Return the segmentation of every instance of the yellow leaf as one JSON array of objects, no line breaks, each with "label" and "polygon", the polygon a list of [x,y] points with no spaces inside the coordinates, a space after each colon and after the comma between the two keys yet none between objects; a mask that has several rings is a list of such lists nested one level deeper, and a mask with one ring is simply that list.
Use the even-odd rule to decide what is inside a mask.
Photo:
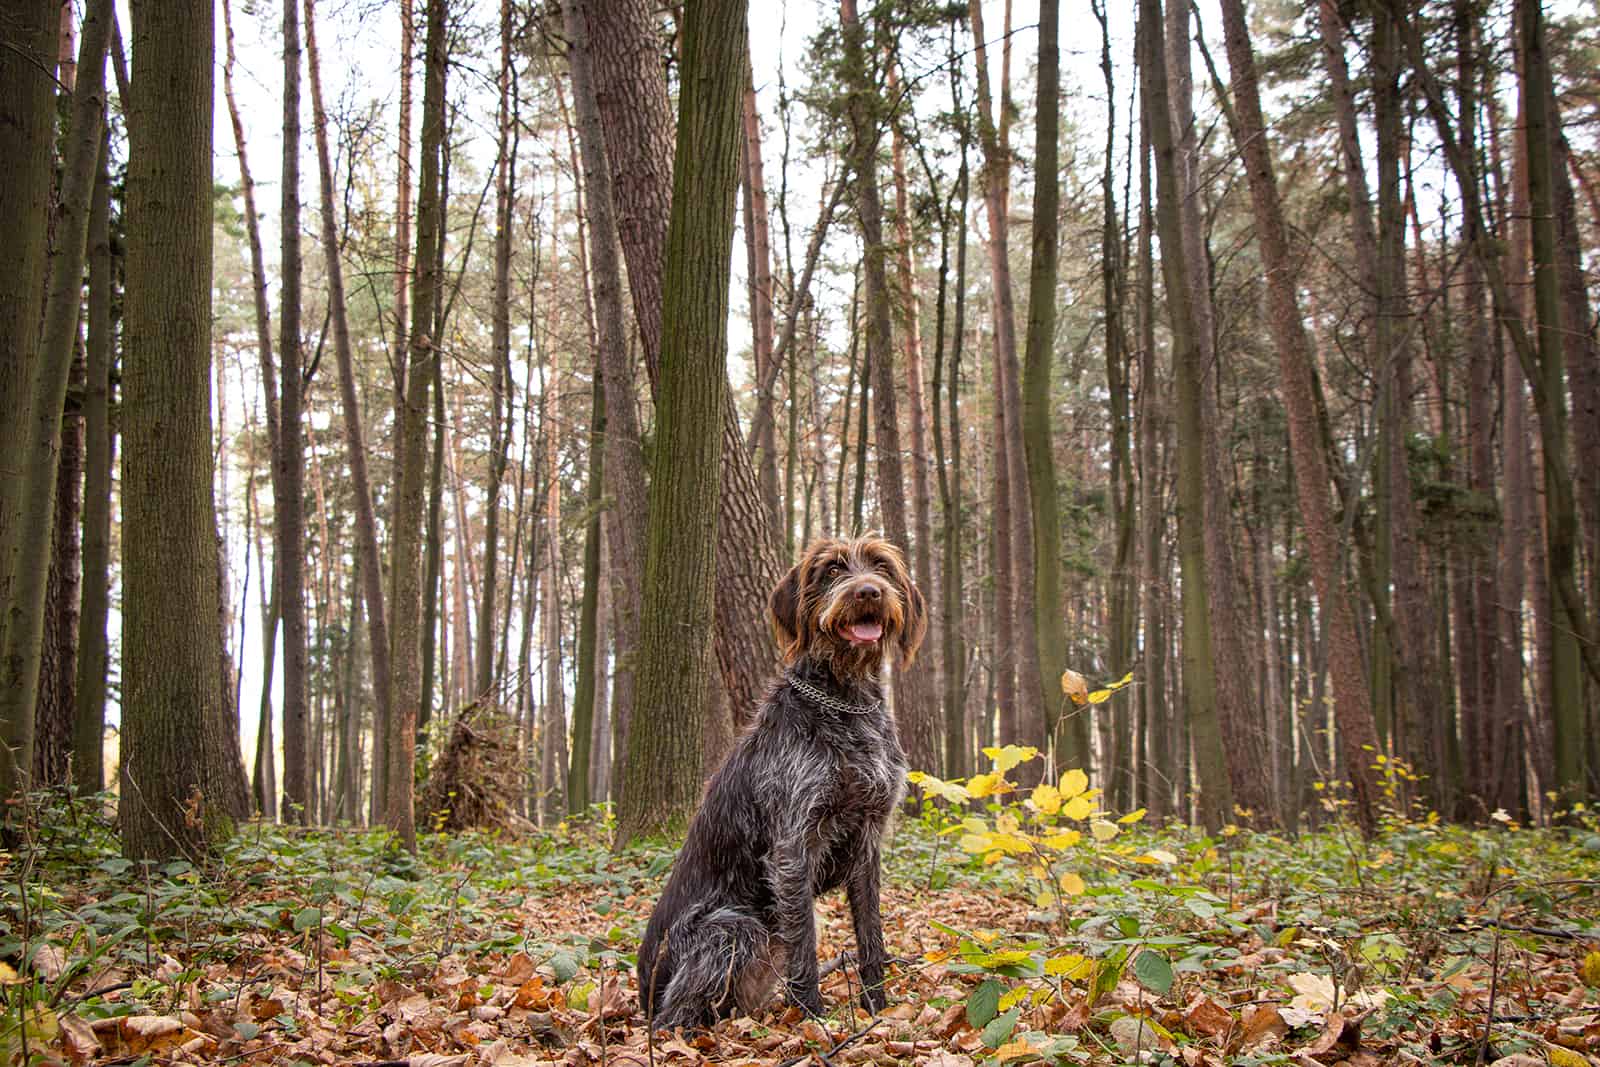
[{"label": "yellow leaf", "polygon": [[1081,877],[1074,872],[1067,872],[1061,875],[1059,882],[1061,889],[1068,895],[1074,896],[1082,894],[1087,887]]},{"label": "yellow leaf", "polygon": [[995,827],[998,832],[1006,834],[1015,834],[1020,828],[1020,820],[1014,812],[1009,810],[1001,813],[995,820]]},{"label": "yellow leaf", "polygon": [[1069,697],[1076,705],[1085,703],[1087,696],[1087,684],[1085,679],[1082,675],[1075,671],[1068,669],[1063,671],[1061,678],[1061,686],[1063,693]]},{"label": "yellow leaf", "polygon": [[969,833],[962,836],[958,843],[960,848],[968,853],[977,854],[987,852],[990,846],[990,835]]},{"label": "yellow leaf", "polygon": [[1585,984],[1592,987],[1600,987],[1600,951],[1591,951],[1585,956],[1580,969],[1580,975]]},{"label": "yellow leaf", "polygon": [[1082,834],[1076,830],[1070,830],[1041,838],[1041,843],[1048,848],[1060,851],[1075,847],[1081,840]]},{"label": "yellow leaf", "polygon": [[1549,1064],[1553,1067],[1588,1067],[1589,1061],[1582,1055],[1572,1050],[1546,1041],[1545,1048]]},{"label": "yellow leaf", "polygon": [[1038,749],[1032,746],[1020,746],[1009,744],[1003,747],[986,747],[982,749],[983,753],[993,761],[997,774],[1003,774],[1021,763],[1030,761],[1038,756]]},{"label": "yellow leaf", "polygon": [[1045,908],[1049,907],[1055,903],[1057,898],[1054,892],[1047,888],[1037,892],[1034,898],[1035,906],[1039,908]]},{"label": "yellow leaf", "polygon": [[18,974],[12,966],[4,961],[0,961],[0,984],[17,984],[20,980]]},{"label": "yellow leaf", "polygon": [[907,774],[908,781],[922,788],[925,792],[951,803],[960,803],[970,798],[966,788],[959,784],[946,781],[920,771],[913,771]]},{"label": "yellow leaf", "polygon": [[1086,774],[1082,769],[1074,768],[1064,773],[1060,781],[1060,793],[1064,799],[1074,798],[1085,792],[1088,788],[1089,781]]},{"label": "yellow leaf", "polygon": [[1054,786],[1044,782],[1033,790],[1030,799],[1033,805],[1040,811],[1046,814],[1055,814],[1061,807],[1062,799],[1060,791]]},{"label": "yellow leaf", "polygon": [[1095,820],[1091,825],[1091,832],[1096,841],[1102,842],[1109,841],[1119,833],[1117,825],[1101,820]]},{"label": "yellow leaf", "polygon": [[1136,862],[1144,863],[1172,865],[1178,862],[1178,857],[1169,851],[1161,849],[1153,849],[1137,857]]},{"label": "yellow leaf", "polygon": [[1079,795],[1064,803],[1061,809],[1061,814],[1072,820],[1081,821],[1088,818],[1092,813],[1094,809],[1093,803],[1088,797]]},{"label": "yellow leaf", "polygon": [[1011,791],[1016,787],[1006,779],[1002,773],[976,775],[969,779],[966,790],[972,798],[980,798],[1000,795]]},{"label": "yellow leaf", "polygon": [[[1026,983],[1013,988],[1003,995],[998,1005],[998,1011],[1005,1012],[1029,995],[1030,990]],[[1028,959],[1027,953],[1019,952],[1015,953],[996,953],[997,956],[1002,955],[1008,956],[1015,955],[1021,958],[1008,961],[1014,963],[1022,963]]]},{"label": "yellow leaf", "polygon": [[1093,961],[1076,953],[1052,958],[1045,961],[1044,970],[1047,975],[1064,977],[1069,980],[1079,980],[1089,977],[1094,967]]},{"label": "yellow leaf", "polygon": [[1148,809],[1140,808],[1123,816],[1117,820],[1119,825],[1129,825],[1137,823],[1143,819]]}]

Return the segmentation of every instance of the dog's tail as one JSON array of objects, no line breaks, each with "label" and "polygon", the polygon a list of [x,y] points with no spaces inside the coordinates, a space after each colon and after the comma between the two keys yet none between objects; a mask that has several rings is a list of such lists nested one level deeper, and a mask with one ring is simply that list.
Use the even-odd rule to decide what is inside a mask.
[{"label": "dog's tail", "polygon": [[751,914],[729,906],[708,910],[692,909],[679,918],[655,953],[649,985],[654,1001],[653,1028],[709,1026],[739,1010],[750,1014],[766,1002],[779,976],[766,927]]}]

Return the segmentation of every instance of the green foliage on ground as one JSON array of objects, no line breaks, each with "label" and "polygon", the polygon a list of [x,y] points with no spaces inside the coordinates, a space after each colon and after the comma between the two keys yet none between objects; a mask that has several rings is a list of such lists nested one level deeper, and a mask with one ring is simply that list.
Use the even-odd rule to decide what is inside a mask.
[{"label": "green foliage on ground", "polygon": [[[1001,749],[988,776],[926,788],[921,813],[904,819],[886,855],[885,926],[897,964],[888,1016],[871,1027],[851,1006],[848,966],[824,985],[831,1018],[808,1021],[777,1004],[756,1020],[732,1020],[712,1035],[657,1048],[670,1063],[709,1058],[779,1062],[792,1054],[834,1048],[891,1061],[1109,1063],[1289,1063],[1299,1056],[1473,1062],[1491,1011],[1490,1052],[1596,1053],[1600,1036],[1600,827],[1581,810],[1561,829],[1526,829],[1496,820],[1477,830],[1392,813],[1379,837],[1367,842],[1338,822],[1292,840],[1242,830],[1211,834],[1098,810],[1099,796],[1072,770],[1024,793],[1005,778],[1026,750]],[[120,857],[104,798],[41,800],[27,844],[0,854],[0,1064],[123,1057],[129,1062],[291,1062],[321,1048],[366,1061],[426,1051],[472,1063],[598,1062],[601,1049],[646,1041],[630,972],[639,937],[674,853],[659,841],[612,854],[607,820],[577,821],[538,836],[426,835],[412,858],[383,833],[247,825],[212,865],[137,865]],[[853,947],[843,901],[822,902],[824,957]]]}]

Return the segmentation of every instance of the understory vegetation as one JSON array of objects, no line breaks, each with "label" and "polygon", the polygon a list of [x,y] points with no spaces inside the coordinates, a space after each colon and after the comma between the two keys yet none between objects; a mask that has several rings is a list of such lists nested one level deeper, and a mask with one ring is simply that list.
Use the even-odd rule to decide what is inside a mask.
[{"label": "understory vegetation", "polygon": [[1295,839],[1229,827],[1215,834],[1102,810],[1075,770],[1020,790],[1006,776],[1027,751],[991,749],[991,771],[964,783],[926,783],[921,815],[902,817],[887,855],[883,914],[893,965],[888,1012],[874,1021],[858,1010],[848,908],[837,894],[818,903],[828,1017],[813,1020],[780,1003],[701,1034],[649,1034],[632,970],[640,934],[674,853],[661,841],[610,850],[610,819],[571,822],[531,835],[421,834],[416,856],[395,848],[392,833],[248,824],[211,864],[138,864],[123,858],[103,798],[37,797],[29,844],[6,857],[1,957],[5,988],[0,1054],[6,1063],[392,1063],[424,1065],[787,1063],[1476,1063],[1521,1054],[1554,1064],[1592,1063],[1600,1047],[1600,823],[1579,808],[1561,829],[1529,829],[1502,818],[1475,829],[1391,810],[1370,841],[1337,816]]}]

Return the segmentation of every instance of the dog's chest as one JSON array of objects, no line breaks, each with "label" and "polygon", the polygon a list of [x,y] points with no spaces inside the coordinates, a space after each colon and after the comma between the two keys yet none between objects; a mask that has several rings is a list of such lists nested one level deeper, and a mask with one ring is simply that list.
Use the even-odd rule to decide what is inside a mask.
[{"label": "dog's chest", "polygon": [[891,739],[868,735],[859,738],[855,744],[836,750],[836,813],[843,816],[855,815],[864,820],[882,822],[887,818],[903,794],[906,763],[897,745]]}]

